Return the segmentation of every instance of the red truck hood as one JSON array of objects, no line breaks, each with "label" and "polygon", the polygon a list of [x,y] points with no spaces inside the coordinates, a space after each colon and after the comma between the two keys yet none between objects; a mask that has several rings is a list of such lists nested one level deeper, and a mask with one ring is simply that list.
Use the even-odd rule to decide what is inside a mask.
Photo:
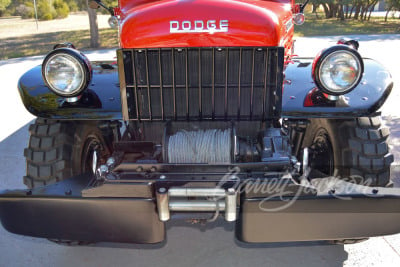
[{"label": "red truck hood", "polygon": [[291,23],[291,6],[289,2],[281,2],[257,0],[169,0],[165,1],[143,0],[120,0],[121,14],[121,26],[120,30],[121,46],[125,48],[183,47],[242,46],[279,46]]}]

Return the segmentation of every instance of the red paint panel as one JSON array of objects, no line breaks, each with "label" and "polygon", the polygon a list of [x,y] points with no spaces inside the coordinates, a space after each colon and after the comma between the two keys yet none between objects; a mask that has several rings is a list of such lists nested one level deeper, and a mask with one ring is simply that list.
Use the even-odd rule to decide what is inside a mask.
[{"label": "red paint panel", "polygon": [[[121,14],[121,47],[128,48],[181,47],[239,46],[283,46],[282,40],[287,39],[286,27],[284,23],[291,19],[291,5],[289,1],[285,3],[272,1],[252,0],[243,1],[233,0],[176,0],[162,1],[140,0],[132,1],[120,0]],[[170,21],[179,21],[179,30],[185,29],[193,31],[197,25],[199,30],[204,28],[200,25],[214,27],[214,22],[217,30],[228,26],[228,32],[170,32]],[[178,23],[173,23],[174,28],[178,27]]]}]

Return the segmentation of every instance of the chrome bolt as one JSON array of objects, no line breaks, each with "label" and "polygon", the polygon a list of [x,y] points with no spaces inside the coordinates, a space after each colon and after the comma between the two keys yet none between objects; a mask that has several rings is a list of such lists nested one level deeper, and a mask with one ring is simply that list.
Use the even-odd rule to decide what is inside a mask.
[{"label": "chrome bolt", "polygon": [[111,166],[115,164],[115,159],[113,157],[109,157],[111,158],[108,158],[106,164],[107,166]]}]

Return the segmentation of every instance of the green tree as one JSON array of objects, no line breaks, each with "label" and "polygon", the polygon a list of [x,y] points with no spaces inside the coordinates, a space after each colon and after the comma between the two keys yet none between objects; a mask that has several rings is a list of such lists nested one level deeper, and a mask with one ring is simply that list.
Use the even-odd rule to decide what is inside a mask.
[{"label": "green tree", "polygon": [[[11,0],[11,2],[7,8],[5,13],[9,13],[11,15],[20,15],[18,14],[17,13],[16,8],[21,5],[25,5],[26,0]],[[1,3],[2,1],[3,0],[0,0]],[[1,7],[1,4],[0,5]]]},{"label": "green tree", "polygon": [[[314,11],[318,6],[322,6],[324,10],[325,16],[326,19],[333,18],[338,18],[341,20],[349,19],[351,18],[355,20],[369,20],[376,4],[380,1],[378,0],[311,0]],[[387,0],[390,1],[400,1],[400,0]]]},{"label": "green tree", "polygon": [[339,6],[338,2],[342,2],[342,0],[311,0],[311,4],[312,3],[314,8],[319,7],[317,6],[322,6],[325,14],[325,18],[327,19],[337,17],[338,10]]},{"label": "green tree", "polygon": [[21,4],[15,8],[15,10],[14,15],[18,15],[21,16],[22,19],[26,19],[33,18],[34,16],[34,8],[32,3],[27,3],[27,5],[23,4]]},{"label": "green tree", "polygon": [[11,3],[11,0],[0,0],[0,16],[4,15],[3,14],[3,13]]},{"label": "green tree", "polygon": [[68,4],[66,3],[62,0],[54,0],[53,5],[54,8],[57,14],[56,18],[66,18],[69,14],[70,10]]},{"label": "green tree", "polygon": [[[388,0],[384,1],[386,2],[386,9],[387,13],[386,11],[385,21],[387,21],[388,16],[391,10],[392,11],[400,11],[400,0]],[[399,18],[400,20],[400,17]]]},{"label": "green tree", "polygon": [[[87,9],[87,0],[69,0],[68,3],[70,6],[71,9],[71,6],[76,6],[77,8],[77,10],[86,11]],[[113,7],[118,5],[118,0],[102,0],[103,3],[107,6],[111,6]],[[100,10],[98,11],[102,12],[104,11]],[[73,5],[72,3],[73,1]]]},{"label": "green tree", "polygon": [[57,14],[54,8],[48,0],[40,0],[38,1],[37,2],[37,8],[38,18],[41,20],[50,20],[54,19],[57,15]]},{"label": "green tree", "polygon": [[79,10],[79,8],[76,1],[70,0],[72,1],[68,1],[67,3],[71,12],[75,12]]}]

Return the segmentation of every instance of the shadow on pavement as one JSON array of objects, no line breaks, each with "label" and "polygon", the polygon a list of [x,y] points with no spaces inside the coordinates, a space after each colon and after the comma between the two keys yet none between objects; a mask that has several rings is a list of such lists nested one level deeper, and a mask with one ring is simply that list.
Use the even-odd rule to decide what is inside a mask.
[{"label": "shadow on pavement", "polygon": [[384,116],[383,120],[386,126],[389,127],[390,131],[389,141],[389,147],[390,151],[394,156],[394,161],[391,166],[391,179],[396,187],[400,187],[400,117],[388,116]]},{"label": "shadow on pavement", "polygon": [[2,141],[0,143],[0,190],[7,189],[26,188],[22,181],[22,178],[25,174],[25,167],[24,150],[28,143],[29,137],[28,129],[30,123],[28,123]]}]

